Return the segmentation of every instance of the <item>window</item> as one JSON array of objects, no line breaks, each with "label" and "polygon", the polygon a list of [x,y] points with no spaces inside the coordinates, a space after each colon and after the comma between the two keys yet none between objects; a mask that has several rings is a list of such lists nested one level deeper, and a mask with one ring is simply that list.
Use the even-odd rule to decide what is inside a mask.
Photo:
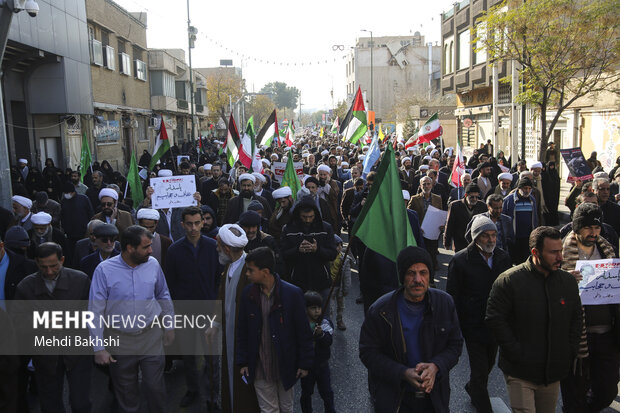
[{"label": "window", "polygon": [[454,63],[453,59],[454,53],[453,55],[454,36],[449,36],[444,39],[444,47],[443,51],[444,55],[443,56],[444,74],[448,74],[454,72]]},{"label": "window", "polygon": [[477,39],[474,52],[474,64],[478,64],[486,62],[487,58],[487,52],[484,43],[486,36],[486,23],[484,22],[477,25],[476,35]]},{"label": "window", "polygon": [[105,46],[104,49],[104,64],[106,68],[110,70],[115,71],[116,67],[115,66],[115,51],[113,47],[109,46]]},{"label": "window", "polygon": [[129,55],[125,53],[119,53],[120,73],[125,74],[123,75],[131,76],[131,59]]},{"label": "window", "polygon": [[143,50],[140,48],[136,46],[133,46],[132,51],[133,49],[133,58],[137,60],[144,61],[143,54]]},{"label": "window", "polygon": [[146,81],[146,65],[143,61],[136,59],[135,62],[135,68],[136,78],[143,81]]},{"label": "window", "polygon": [[103,46],[105,46],[109,45],[109,34],[107,31],[103,30],[101,30],[101,41]]},{"label": "window", "polygon": [[175,84],[175,95],[176,99],[181,100],[187,100],[186,91],[186,86],[184,81],[176,81]]},{"label": "window", "polygon": [[119,53],[125,53],[126,49],[125,48],[125,41],[119,38],[118,41],[118,49]]},{"label": "window", "polygon": [[470,30],[468,29],[458,34],[458,45],[457,70],[468,68],[470,64],[470,49],[471,51],[470,42]]},{"label": "window", "polygon": [[102,46],[101,42],[95,39],[91,39],[91,48],[92,52],[91,57],[91,63],[92,63],[99,66],[103,66],[103,55]]}]

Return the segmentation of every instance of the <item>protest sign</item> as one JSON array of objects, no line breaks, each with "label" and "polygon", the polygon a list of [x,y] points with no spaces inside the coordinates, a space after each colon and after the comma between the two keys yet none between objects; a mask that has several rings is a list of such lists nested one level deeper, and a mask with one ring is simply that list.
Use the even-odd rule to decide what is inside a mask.
[{"label": "protest sign", "polygon": [[[272,169],[274,173],[275,178],[278,182],[282,182],[283,175],[286,168],[286,162],[274,162],[272,165]],[[303,169],[303,162],[294,162],[293,165],[295,169],[297,176],[303,181],[304,174]]]},{"label": "protest sign", "polygon": [[579,291],[581,299],[583,305],[591,305],[616,304],[620,303],[620,259],[601,259],[603,260],[577,261],[575,269],[580,272],[583,278],[579,283]]},{"label": "protest sign", "polygon": [[591,168],[589,167],[583,154],[581,148],[572,148],[568,149],[561,149],[560,151],[565,161],[570,172],[567,182],[584,181],[593,179]]},{"label": "protest sign", "polygon": [[177,166],[181,164],[183,161],[190,162],[190,157],[186,155],[181,155],[177,156]]},{"label": "protest sign", "polygon": [[151,178],[150,183],[154,191],[151,197],[152,201],[152,207],[155,209],[172,208],[192,206],[197,206],[197,201],[192,197],[196,191],[195,175],[178,176],[155,178]]},{"label": "protest sign", "polygon": [[421,226],[424,238],[431,240],[438,240],[441,231],[440,227],[446,225],[447,216],[447,212],[434,207],[431,204],[428,208]]}]

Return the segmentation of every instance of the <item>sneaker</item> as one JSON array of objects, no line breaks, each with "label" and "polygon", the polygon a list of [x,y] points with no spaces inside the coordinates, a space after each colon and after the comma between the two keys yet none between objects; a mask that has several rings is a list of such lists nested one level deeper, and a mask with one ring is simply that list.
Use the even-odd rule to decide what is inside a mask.
[{"label": "sneaker", "polygon": [[346,326],[343,320],[339,320],[337,323],[337,327],[338,329],[343,331],[346,330]]}]

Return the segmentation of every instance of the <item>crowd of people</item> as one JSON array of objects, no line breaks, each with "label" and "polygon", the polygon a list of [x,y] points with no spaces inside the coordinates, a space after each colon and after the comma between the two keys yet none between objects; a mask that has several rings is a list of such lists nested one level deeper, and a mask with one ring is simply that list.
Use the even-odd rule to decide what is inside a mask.
[{"label": "crowd of people", "polygon": [[[311,413],[315,385],[328,412],[345,409],[335,406],[329,368],[330,348],[335,330],[347,330],[344,300],[351,288],[351,268],[357,268],[365,321],[360,331],[359,356],[367,369],[370,397],[377,412],[448,412],[450,401],[449,371],[457,364],[465,342],[471,374],[465,389],[478,413],[492,413],[487,383],[498,354],[513,411],[523,412],[555,412],[561,387],[564,412],[595,412],[608,406],[617,394],[620,349],[619,304],[581,306],[578,289],[581,273],[575,270],[576,261],[618,257],[620,165],[607,173],[597,164],[592,182],[576,182],[566,200],[572,221],[560,228],[558,209],[560,199],[559,154],[552,146],[546,163],[507,160],[502,152],[494,153],[490,142],[473,151],[457,186],[451,180],[456,151],[431,145],[405,148],[405,142],[388,138],[379,146],[393,145],[407,216],[417,244],[401,250],[396,262],[366,247],[360,239],[349,236],[376,181],[379,159],[373,166],[365,162],[370,147],[341,141],[336,136],[308,131],[298,136],[293,146],[260,147],[262,171],[251,171],[239,162],[229,166],[224,142],[205,138],[200,149],[175,147],[149,172],[151,157],[146,150],[141,158],[143,201],[136,208],[126,178],[106,161],[93,163],[82,180],[80,171],[57,169],[49,158],[42,173],[22,158],[12,170],[12,210],[0,209],[0,304],[16,300],[88,300],[95,315],[118,311],[118,301],[221,300],[223,317],[219,326],[196,332],[170,330],[118,331],[132,342],[150,343],[154,350],[145,355],[114,353],[99,345],[90,356],[0,356],[0,393],[7,395],[7,411],[28,412],[28,389],[36,387],[42,413],[63,411],[63,387],[66,378],[72,412],[87,412],[91,410],[90,381],[92,367],[106,372],[114,408],[121,412],[136,412],[145,404],[149,412],[165,412],[166,400],[164,372],[182,364],[187,390],[178,406],[189,407],[205,393],[208,411],[243,412],[293,412],[295,382],[301,380],[301,409]],[[194,174],[196,207],[153,209],[151,178]],[[289,159],[303,164],[299,191],[283,186],[272,165]],[[193,347],[177,358],[167,350],[174,340],[199,346],[213,342],[222,336],[222,356],[204,355]],[[454,252],[447,271],[446,292],[435,287],[440,246]],[[440,210],[448,214],[437,238],[422,230],[424,219]],[[3,305],[0,314],[10,332],[10,305]],[[199,389],[202,368],[207,373],[206,392]],[[163,314],[175,312],[171,304],[160,309]],[[177,165],[177,155],[188,157]]]}]

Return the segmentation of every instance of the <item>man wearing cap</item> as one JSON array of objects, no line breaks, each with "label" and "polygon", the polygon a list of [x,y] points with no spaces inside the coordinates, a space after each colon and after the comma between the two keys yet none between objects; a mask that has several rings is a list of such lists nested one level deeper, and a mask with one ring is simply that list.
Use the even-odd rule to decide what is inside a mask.
[{"label": "man wearing cap", "polygon": [[63,229],[67,237],[67,248],[65,253],[67,257],[73,257],[74,253],[75,245],[79,240],[83,238],[86,233],[88,224],[94,213],[92,206],[87,196],[77,193],[74,185],[70,182],[65,182],[62,186],[63,196],[60,203],[61,208],[60,213],[60,221]]},{"label": "man wearing cap", "polygon": [[271,208],[265,198],[254,193],[254,186],[256,182],[256,177],[251,174],[245,173],[239,176],[239,187],[240,191],[238,196],[232,197],[228,202],[226,208],[226,213],[223,222],[226,223],[233,223],[238,221],[240,214],[248,210],[247,209],[252,200],[257,200],[263,204],[266,219],[271,216]]},{"label": "man wearing cap", "polygon": [[496,241],[498,235],[496,224],[487,217],[483,214],[474,216],[472,223],[470,239],[474,239],[466,248],[456,253],[449,264],[448,270],[446,290],[454,300],[462,332],[466,343],[470,369],[470,378],[465,388],[471,399],[473,405],[478,413],[493,413],[487,387],[489,374],[494,366],[497,353],[497,344],[493,336],[485,325],[486,304],[493,283],[499,275],[511,267],[511,260],[508,253],[498,247]]},{"label": "man wearing cap", "polygon": [[453,300],[446,292],[428,287],[433,277],[433,265],[430,255],[421,247],[407,247],[399,253],[397,260],[398,277],[402,286],[378,299],[370,308],[361,327],[359,346],[360,359],[368,370],[370,394],[376,411],[387,412],[448,412],[450,391],[449,372],[457,363],[462,350],[463,342]]},{"label": "man wearing cap", "polygon": [[91,279],[96,268],[100,263],[107,259],[120,254],[120,248],[118,248],[116,243],[119,233],[117,227],[111,224],[104,224],[96,227],[93,231],[95,239],[95,244],[96,248],[94,252],[86,256],[80,260],[80,270],[89,276],[89,279]]},{"label": "man wearing cap", "polygon": [[474,220],[478,217],[483,216],[488,218],[495,223],[497,231],[496,243],[497,247],[510,254],[510,250],[514,242],[514,231],[511,217],[508,216],[502,213],[503,207],[503,199],[500,195],[492,194],[486,199],[487,212],[480,214],[474,216],[467,225],[465,232],[465,237],[468,243],[472,241],[470,230]]},{"label": "man wearing cap", "polygon": [[512,220],[513,228],[515,236],[514,248],[509,249],[514,264],[521,264],[526,260],[530,253],[529,242],[530,234],[539,224],[536,201],[531,193],[533,184],[530,178],[523,178],[519,180],[518,186],[515,192],[504,198],[503,205],[502,214],[509,216]]},{"label": "man wearing cap", "polygon": [[104,188],[100,190],[98,197],[102,211],[94,215],[92,219],[98,219],[106,223],[114,224],[120,232],[132,225],[133,225],[133,219],[130,213],[125,211],[120,210],[117,208],[118,194],[113,188]]},{"label": "man wearing cap", "polygon": [[499,195],[504,199],[511,191],[512,187],[513,175],[507,172],[498,175],[498,184],[494,189],[493,193]]},{"label": "man wearing cap", "polygon": [[[531,194],[534,198],[536,202],[537,208],[536,210],[538,218],[539,226],[542,222],[542,213],[540,205],[541,205],[541,194],[537,187],[532,186]],[[528,170],[519,173],[519,180],[526,178],[530,179],[533,185],[534,185],[533,178],[533,173]],[[511,192],[514,193],[519,184],[518,180],[516,184]]]},{"label": "man wearing cap", "polygon": [[12,198],[13,213],[16,219],[18,225],[22,226],[28,232],[32,227],[31,217],[32,215],[31,209],[33,205],[32,200],[23,196],[18,195],[14,195]]},{"label": "man wearing cap", "polygon": [[247,237],[248,242],[244,249],[247,252],[259,247],[264,246],[270,247],[276,255],[278,250],[274,238],[261,230],[261,216],[256,212],[252,210],[249,210],[241,214],[238,223],[238,225],[242,227]]},{"label": "man wearing cap", "polygon": [[35,196],[35,202],[33,203],[32,212],[34,214],[38,212],[45,212],[52,216],[52,226],[59,228],[60,226],[61,205],[56,201],[48,198],[47,192],[43,191],[38,191]]},{"label": "man wearing cap", "polygon": [[[563,406],[566,412],[591,411],[601,411],[610,405],[618,393],[620,346],[616,339],[617,326],[620,321],[620,310],[618,304],[603,304],[601,305],[584,305],[585,325],[582,334],[577,358],[568,377],[561,381]],[[581,203],[573,213],[572,229],[563,240],[562,260],[562,269],[573,274],[577,282],[582,281],[582,274],[574,268],[577,261],[584,261],[614,258],[617,256],[611,244],[600,235],[603,223],[603,215],[598,205],[591,203]]]},{"label": "man wearing cap", "polygon": [[487,208],[484,202],[480,201],[480,188],[476,185],[472,183],[465,190],[465,195],[462,200],[454,201],[448,206],[448,213],[444,236],[444,247],[451,248],[454,241],[454,246],[453,250],[457,252],[467,247],[468,243],[465,237],[465,232],[467,225],[471,220],[473,216],[487,212]]},{"label": "man wearing cap", "polygon": [[39,212],[31,216],[32,227],[28,232],[31,241],[29,249],[29,255],[32,259],[34,257],[35,249],[41,244],[47,242],[53,242],[64,248],[66,247],[66,236],[58,229],[53,227],[51,223],[52,219],[51,215],[44,212]]},{"label": "man wearing cap", "polygon": [[222,411],[234,413],[260,412],[253,384],[245,384],[237,372],[236,352],[237,344],[236,336],[238,315],[242,290],[251,283],[246,276],[245,256],[244,248],[247,244],[248,240],[242,228],[236,224],[226,224],[220,228],[217,238],[217,248],[220,264],[226,267],[222,274],[224,278],[220,284],[217,299],[222,302],[223,311],[221,324],[217,327],[209,329],[204,333],[208,344],[213,344],[220,330],[223,332],[221,380],[222,402]]},{"label": "man wearing cap", "polygon": [[494,182],[492,175],[492,171],[493,169],[490,162],[487,161],[479,165],[479,175],[473,179],[472,183],[476,184],[480,189],[480,199],[486,199],[487,194],[491,193],[492,188],[497,185],[497,182]]},{"label": "man wearing cap", "polygon": [[282,233],[282,228],[291,221],[291,209],[293,205],[293,201],[291,187],[285,186],[274,190],[272,194],[276,203],[276,207],[269,221],[269,234],[273,236],[278,244]]},{"label": "man wearing cap", "polygon": [[157,232],[158,223],[161,217],[159,211],[147,208],[142,208],[137,211],[138,226],[139,225],[149,230],[153,234],[152,247],[152,256],[159,262],[161,267],[165,269],[165,261],[168,249],[172,244],[172,240],[168,237]]},{"label": "man wearing cap", "polygon": [[326,200],[329,208],[329,212],[332,219],[332,224],[334,231],[338,234],[340,233],[339,206],[340,188],[337,181],[332,178],[332,168],[326,165],[320,165],[317,170],[319,182],[318,193],[319,197]]},{"label": "man wearing cap", "polygon": [[[172,300],[216,300],[219,285],[221,269],[218,260],[217,246],[216,241],[201,234],[203,222],[202,212],[199,207],[191,206],[183,210],[181,223],[185,232],[185,236],[176,241],[169,247],[166,258],[165,274]],[[180,407],[187,407],[193,403],[199,394],[199,376],[196,356],[183,355],[187,391],[180,403]],[[208,377],[207,390],[207,395],[209,403],[217,403],[217,395],[220,391],[217,387],[216,373],[213,368],[215,363],[212,357],[205,356],[206,367],[211,371]],[[180,330],[179,342],[188,344],[195,343],[195,331]],[[198,354],[199,349],[190,348],[191,352],[183,352],[187,354]]]}]

